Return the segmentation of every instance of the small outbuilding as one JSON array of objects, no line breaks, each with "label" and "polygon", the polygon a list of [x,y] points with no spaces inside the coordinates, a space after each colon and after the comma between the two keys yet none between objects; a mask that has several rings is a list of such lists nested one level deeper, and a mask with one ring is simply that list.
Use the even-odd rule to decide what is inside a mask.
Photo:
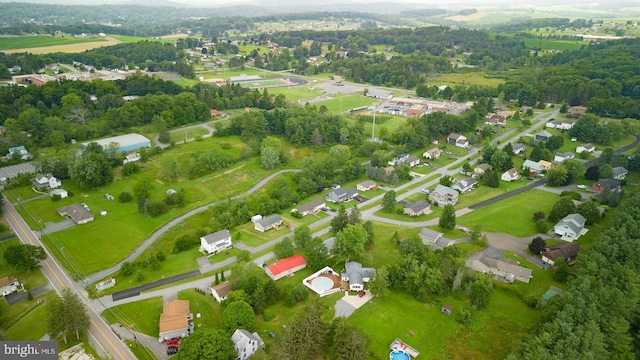
[{"label": "small outbuilding", "polygon": [[447,304],[443,304],[441,308],[441,312],[447,315],[451,315],[452,311],[452,306]]}]

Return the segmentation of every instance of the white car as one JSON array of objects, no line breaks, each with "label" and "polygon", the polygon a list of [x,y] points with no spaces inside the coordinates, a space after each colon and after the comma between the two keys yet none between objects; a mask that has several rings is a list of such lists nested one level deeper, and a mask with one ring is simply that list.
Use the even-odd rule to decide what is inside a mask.
[{"label": "white car", "polygon": [[587,186],[585,185],[577,185],[577,188],[582,189],[587,189]]}]

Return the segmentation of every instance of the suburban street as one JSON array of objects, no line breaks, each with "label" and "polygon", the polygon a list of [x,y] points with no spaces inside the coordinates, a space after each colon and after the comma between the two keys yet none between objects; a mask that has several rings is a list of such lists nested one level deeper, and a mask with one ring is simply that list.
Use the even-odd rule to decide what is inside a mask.
[{"label": "suburban street", "polygon": [[[23,243],[38,246],[42,246],[47,252],[48,258],[44,261],[40,263],[42,272],[59,295],[64,288],[72,289],[86,304],[87,300],[84,296],[84,291],[79,291],[75,284],[43,245],[6,197],[3,208],[4,215],[16,235]],[[90,307],[87,307],[87,313],[90,319],[89,336],[89,340],[96,350],[102,356],[116,359],[135,360],[136,358],[130,350],[112,331],[107,323],[101,318],[97,312]]]}]

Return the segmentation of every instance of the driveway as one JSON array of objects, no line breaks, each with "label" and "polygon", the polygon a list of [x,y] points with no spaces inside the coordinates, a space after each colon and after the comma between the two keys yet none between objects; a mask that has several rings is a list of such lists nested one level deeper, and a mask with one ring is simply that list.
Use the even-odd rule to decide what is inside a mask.
[{"label": "driveway", "polygon": [[354,295],[349,295],[348,292],[345,292],[345,296],[341,299],[335,304],[335,313],[334,317],[347,317],[351,315],[355,310],[361,307],[372,299],[373,299],[373,296],[368,290],[365,295],[361,297]]},{"label": "driveway", "polygon": [[55,222],[49,222],[45,223],[45,227],[43,230],[46,234],[51,233],[67,229],[75,226],[76,224],[73,220],[69,219],[63,221],[54,223]]},{"label": "driveway", "polygon": [[[15,293],[5,297],[9,306],[14,304],[28,299],[28,291],[20,291],[22,292]],[[30,290],[31,294],[35,297],[40,295],[48,291],[53,289],[52,285],[48,282],[46,285]]]}]

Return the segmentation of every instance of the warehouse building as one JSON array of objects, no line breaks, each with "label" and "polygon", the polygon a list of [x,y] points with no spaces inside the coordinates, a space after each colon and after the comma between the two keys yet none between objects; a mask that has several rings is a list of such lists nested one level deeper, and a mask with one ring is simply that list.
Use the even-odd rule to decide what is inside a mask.
[{"label": "warehouse building", "polygon": [[91,142],[95,142],[102,146],[105,150],[111,143],[118,143],[119,147],[118,152],[125,153],[135,151],[140,149],[144,147],[149,148],[151,144],[150,140],[143,136],[138,134],[128,134],[124,135],[98,140],[82,143],[82,149],[84,150]]}]

